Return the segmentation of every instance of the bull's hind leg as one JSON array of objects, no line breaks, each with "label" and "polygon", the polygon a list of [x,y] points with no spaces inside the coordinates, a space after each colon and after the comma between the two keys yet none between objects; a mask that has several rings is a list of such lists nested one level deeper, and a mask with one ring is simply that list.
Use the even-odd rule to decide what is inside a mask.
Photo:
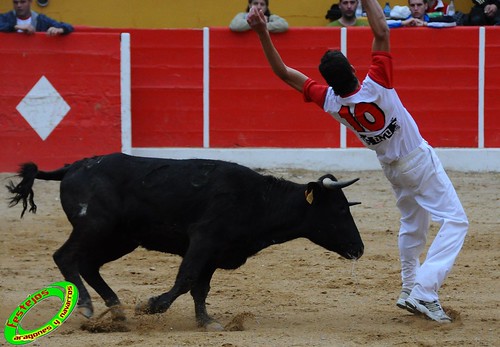
[{"label": "bull's hind leg", "polygon": [[99,270],[102,265],[117,259],[133,251],[137,246],[137,244],[120,240],[116,238],[112,240],[94,240],[92,244],[92,248],[83,251],[84,256],[79,259],[79,270],[81,275],[84,279],[101,297],[104,301],[107,307],[111,307],[111,313],[113,321],[124,321],[126,317],[117,294],[113,291],[100,275]]},{"label": "bull's hind leg", "polygon": [[195,313],[197,322],[199,327],[204,327],[208,330],[213,331],[218,331],[223,330],[222,325],[210,316],[208,314],[206,307],[206,299],[210,290],[210,283],[216,268],[208,267],[201,273],[197,282],[193,285],[191,290],[191,294],[193,298],[195,307]]},{"label": "bull's hind leg", "polygon": [[93,316],[93,305],[89,294],[79,274],[78,263],[78,244],[74,231],[63,245],[63,246],[54,253],[53,258],[65,280],[74,284],[77,288],[79,292],[78,306],[79,310],[85,317],[89,318]]}]

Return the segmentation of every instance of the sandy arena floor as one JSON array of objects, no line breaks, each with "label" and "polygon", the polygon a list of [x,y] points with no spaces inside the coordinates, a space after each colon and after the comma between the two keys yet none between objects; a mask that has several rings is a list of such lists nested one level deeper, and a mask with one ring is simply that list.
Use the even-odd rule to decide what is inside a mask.
[{"label": "sandy arena floor", "polygon": [[[122,327],[110,326],[106,315],[98,321],[89,322],[76,312],[56,331],[35,341],[31,346],[217,346],[221,347],[274,346],[500,346],[500,300],[498,295],[500,284],[500,173],[449,173],[470,220],[470,230],[463,249],[440,294],[443,307],[456,320],[450,325],[440,325],[413,315],[394,306],[400,285],[397,237],[399,216],[391,190],[381,171],[333,172],[339,179],[362,178],[359,182],[344,190],[350,201],[362,201],[362,205],[353,207],[352,211],[365,243],[365,255],[357,262],[348,261],[303,239],[268,248],[248,260],[247,264],[234,271],[218,270],[214,276],[208,300],[208,311],[227,328],[225,332],[207,332],[196,326],[191,295],[181,296],[166,313],[152,316],[134,316],[133,308],[136,303],[168,290],[173,283],[180,261],[180,257],[140,249],[102,268],[103,277],[118,294],[127,308],[128,322]],[[22,207],[8,208],[6,184],[10,174],[0,174],[0,264],[0,321],[2,325],[16,307],[27,295],[63,278],[52,260],[52,254],[69,237],[70,227],[60,206],[58,182],[36,181],[34,189],[39,213],[19,218]],[[57,310],[50,299],[33,309],[23,323],[23,327],[33,329],[53,316]],[[297,182],[315,181],[323,172],[281,169],[267,172]],[[101,299],[90,289],[97,316],[106,309]],[[1,326],[0,346],[6,345]],[[114,330],[110,332],[89,332],[89,326],[98,331]],[[430,237],[435,235],[437,228],[433,224]]]}]

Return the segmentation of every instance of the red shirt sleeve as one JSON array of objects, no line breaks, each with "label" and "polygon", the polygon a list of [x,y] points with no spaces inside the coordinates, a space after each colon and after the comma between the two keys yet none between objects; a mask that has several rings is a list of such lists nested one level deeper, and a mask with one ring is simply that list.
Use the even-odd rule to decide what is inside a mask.
[{"label": "red shirt sleeve", "polygon": [[372,79],[377,83],[384,87],[389,89],[393,88],[393,76],[392,55],[388,52],[381,52],[372,52],[372,60],[371,65],[368,72],[368,76]]},{"label": "red shirt sleeve", "polygon": [[316,81],[309,78],[305,83],[303,89],[303,96],[305,102],[314,102],[323,109],[324,104],[328,87],[327,85],[319,85]]}]

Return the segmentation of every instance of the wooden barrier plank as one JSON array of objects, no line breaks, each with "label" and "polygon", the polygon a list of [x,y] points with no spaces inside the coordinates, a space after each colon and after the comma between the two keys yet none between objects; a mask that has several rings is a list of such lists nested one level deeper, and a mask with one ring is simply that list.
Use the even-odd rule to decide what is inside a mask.
[{"label": "wooden barrier plank", "polygon": [[[292,148],[305,147],[339,147],[339,125],[314,104],[304,102],[302,96],[276,77],[266,61],[255,33],[234,33],[224,29],[211,29],[210,41],[211,45],[210,56],[210,93],[211,97],[210,118],[210,141],[212,147],[288,147]],[[272,36],[286,63],[317,79],[321,79],[317,68],[320,59],[326,49],[332,46],[339,46],[339,31],[326,28],[316,29],[293,29],[287,34],[277,34]],[[307,47],[299,43],[307,42]]]},{"label": "wooden barrier plank", "polygon": [[132,146],[137,147],[201,147],[203,143],[203,45],[201,30],[131,30],[132,92]]},{"label": "wooden barrier plank", "polygon": [[484,101],[485,105],[484,120],[484,144],[486,148],[496,148],[500,147],[500,66],[500,27],[486,27],[485,72],[485,90]]},{"label": "wooden barrier plank", "polygon": [[[0,143],[0,171],[15,171],[19,162],[35,161],[46,169],[54,168],[83,157],[121,150],[120,107],[120,34],[90,34],[61,37],[48,37],[45,33],[35,35],[0,34],[1,47],[0,94],[2,98],[0,110],[0,126],[1,130]],[[16,107],[21,105],[25,108],[23,115],[28,111],[32,111],[31,126]],[[44,120],[48,116],[54,116],[65,107],[69,108],[64,118]],[[22,101],[38,82],[37,95],[33,95],[27,102]],[[64,101],[60,106],[57,102],[57,92]]]}]

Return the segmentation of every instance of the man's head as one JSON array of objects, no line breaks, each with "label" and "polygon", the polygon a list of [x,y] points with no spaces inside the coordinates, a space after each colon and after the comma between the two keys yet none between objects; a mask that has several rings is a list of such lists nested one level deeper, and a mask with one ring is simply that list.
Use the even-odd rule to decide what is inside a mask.
[{"label": "man's head", "polygon": [[345,19],[352,19],[355,17],[355,13],[358,3],[359,0],[339,0],[339,8],[342,15]]},{"label": "man's head", "polygon": [[13,5],[16,16],[22,19],[30,18],[31,14],[31,6],[32,0],[13,0]]},{"label": "man's head", "polygon": [[417,18],[418,19],[423,20],[427,9],[428,7],[428,0],[408,0],[408,5],[410,9],[411,15],[413,18]]},{"label": "man's head", "polygon": [[358,80],[354,72],[356,72],[346,57],[338,50],[329,50],[322,57],[319,67],[319,71],[325,80],[333,89],[335,94],[340,95],[345,95],[355,91],[358,86]]}]

